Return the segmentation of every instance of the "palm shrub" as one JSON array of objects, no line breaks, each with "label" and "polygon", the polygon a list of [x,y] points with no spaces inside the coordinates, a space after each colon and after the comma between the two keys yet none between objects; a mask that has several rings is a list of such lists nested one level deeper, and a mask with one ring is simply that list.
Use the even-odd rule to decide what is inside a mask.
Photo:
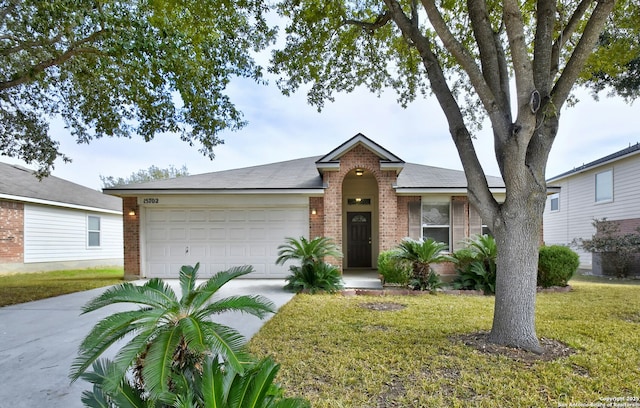
[{"label": "palm shrub", "polygon": [[472,290],[481,290],[486,294],[495,294],[497,245],[494,238],[489,235],[478,235],[467,240],[465,248],[455,251],[453,255],[453,261],[456,265],[457,276],[453,282],[453,287],[457,289]]},{"label": "palm shrub", "polygon": [[333,292],[343,288],[342,279],[338,268],[325,262],[324,258],[328,256],[336,258],[342,257],[342,253],[332,239],[325,237],[317,237],[312,240],[301,237],[297,239],[288,237],[285,244],[279,246],[276,264],[281,265],[291,260],[299,261],[301,265],[291,265],[289,269],[291,273],[286,279],[287,283],[284,288],[298,292],[303,290],[312,293],[320,291]]},{"label": "palm shrub", "polygon": [[234,408],[256,407],[265,408],[302,408],[310,406],[307,400],[295,398],[284,398],[282,388],[274,382],[280,367],[269,356],[257,362],[247,363],[242,375],[227,363],[221,363],[215,356],[209,355],[204,359],[200,375],[192,376],[174,376],[174,386],[172,391],[155,395],[146,395],[131,384],[130,380],[125,378],[114,392],[107,393],[104,389],[112,389],[105,383],[109,381],[109,372],[113,367],[113,362],[101,359],[93,363],[93,372],[85,372],[80,376],[94,385],[92,390],[83,392],[82,401],[87,407],[145,407]]},{"label": "palm shrub", "polygon": [[396,259],[409,262],[412,269],[409,285],[418,290],[428,290],[432,291],[442,286],[441,278],[431,268],[430,264],[450,261],[451,257],[445,253],[447,246],[445,243],[435,241],[434,239],[429,239],[418,241],[410,239],[405,239],[399,244]]},{"label": "palm shrub", "polygon": [[383,277],[385,283],[398,284],[404,286],[408,285],[411,272],[411,266],[408,262],[399,260],[398,257],[398,250],[396,249],[380,252],[377,262],[378,273]]},{"label": "palm shrub", "polygon": [[183,295],[179,298],[170,286],[161,279],[151,279],[140,287],[128,282],[112,287],[82,307],[83,314],[118,303],[129,303],[139,305],[138,309],[114,313],[98,322],[79,346],[78,356],[73,363],[70,378],[75,381],[95,363],[104,351],[126,336],[131,336],[130,340],[117,352],[112,363],[103,366],[104,379],[101,384],[107,394],[116,393],[128,377],[134,380],[133,388],[140,391],[141,395],[159,395],[175,391],[175,386],[181,382],[180,378],[201,376],[202,367],[208,355],[223,359],[229,367],[241,374],[245,371],[245,363],[252,360],[245,350],[244,339],[237,330],[210,320],[210,316],[227,311],[238,311],[251,314],[261,318],[275,311],[272,302],[261,296],[235,296],[211,300],[221,287],[233,279],[254,271],[250,265],[219,272],[196,288],[196,282],[199,263],[194,266],[183,266],[178,277]]},{"label": "palm shrub", "polygon": [[546,288],[553,286],[566,286],[573,275],[579,266],[579,255],[566,246],[558,245],[542,246],[539,251],[539,255],[537,281],[538,285]]}]

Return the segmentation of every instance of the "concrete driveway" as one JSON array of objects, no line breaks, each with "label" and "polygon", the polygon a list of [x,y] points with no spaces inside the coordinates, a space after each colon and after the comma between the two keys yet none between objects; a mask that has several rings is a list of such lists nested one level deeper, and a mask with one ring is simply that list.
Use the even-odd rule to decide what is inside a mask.
[{"label": "concrete driveway", "polygon": [[[80,380],[71,385],[68,377],[69,369],[73,360],[76,356],[79,343],[98,320],[116,311],[131,309],[131,305],[112,306],[81,316],[79,311],[86,302],[102,293],[106,288],[102,288],[28,303],[0,308],[0,408],[31,408],[35,407],[64,408],[82,407],[80,396],[85,389],[89,389],[89,384]],[[294,294],[283,291],[284,280],[263,280],[237,279],[225,285],[218,294],[224,297],[232,295],[257,294],[267,297],[279,308],[290,300]],[[254,317],[235,313],[227,313],[214,318],[219,322],[235,328],[249,340],[269,318],[262,321]],[[180,293],[177,280],[168,280],[176,292]]]}]

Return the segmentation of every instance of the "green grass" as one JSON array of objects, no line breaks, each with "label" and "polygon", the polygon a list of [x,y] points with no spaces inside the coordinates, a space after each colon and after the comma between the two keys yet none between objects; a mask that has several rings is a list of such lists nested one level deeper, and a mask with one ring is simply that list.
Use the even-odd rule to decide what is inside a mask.
[{"label": "green grass", "polygon": [[97,269],[75,270],[35,273],[25,273],[0,276],[0,306],[4,306],[32,301],[116,284],[123,282],[123,269],[118,267],[113,269]]},{"label": "green grass", "polygon": [[[537,334],[542,338],[556,339],[574,349],[575,354],[552,361],[525,361],[482,352],[451,338],[457,335],[491,330],[494,297],[439,295],[396,297],[346,297],[339,295],[298,295],[278,312],[250,342],[250,350],[259,355],[272,355],[282,366],[278,379],[289,394],[308,398],[314,407],[556,407],[564,404],[604,404],[612,402],[611,397],[633,402],[640,394],[640,286],[633,284],[608,284],[580,278],[572,282],[573,292],[539,294],[537,298]],[[380,311],[363,308],[363,303],[390,302],[405,305],[406,309],[395,311]]]}]

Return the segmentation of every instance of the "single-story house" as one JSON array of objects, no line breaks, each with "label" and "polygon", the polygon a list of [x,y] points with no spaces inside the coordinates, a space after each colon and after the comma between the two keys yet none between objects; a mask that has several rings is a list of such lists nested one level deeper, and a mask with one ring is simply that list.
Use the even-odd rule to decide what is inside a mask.
[{"label": "single-story house", "polygon": [[33,171],[14,165],[0,162],[0,274],[23,272],[32,272],[123,265],[122,199],[52,176],[37,180]]},{"label": "single-story house", "polygon": [[[456,249],[464,238],[482,232],[483,224],[478,214],[468,202],[466,177],[462,171],[406,163],[393,153],[359,133],[325,155],[250,167],[104,189],[105,193],[123,197],[125,272],[126,277],[176,277],[181,265],[200,262],[202,277],[239,265],[252,265],[255,269],[254,277],[281,278],[288,274],[287,267],[275,265],[278,246],[284,243],[286,237],[331,237],[343,250],[344,258],[337,261],[342,269],[370,269],[376,267],[378,254],[397,245],[405,237],[417,238],[430,237],[448,243],[451,249]],[[489,186],[496,195],[504,197],[504,183],[500,177],[488,177]]]},{"label": "single-story house", "polygon": [[[560,191],[548,196],[544,213],[544,240],[547,245],[556,244],[569,245],[575,238],[590,239],[597,232],[592,221],[605,218],[618,224],[620,233],[625,234],[634,232],[640,225],[640,144],[636,144],[551,178],[547,182],[550,189],[555,188]],[[601,273],[601,264],[592,261],[592,254],[574,247],[580,256],[581,268],[593,268],[595,274]],[[637,265],[634,274],[640,274],[640,270]]]}]

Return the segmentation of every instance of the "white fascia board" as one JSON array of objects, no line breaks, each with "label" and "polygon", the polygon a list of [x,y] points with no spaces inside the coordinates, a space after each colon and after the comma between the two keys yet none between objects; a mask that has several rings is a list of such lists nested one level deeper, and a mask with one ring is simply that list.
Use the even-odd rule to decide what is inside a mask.
[{"label": "white fascia board", "polygon": [[[467,194],[469,189],[465,188],[401,188],[395,187],[397,195],[411,195],[434,194]],[[505,194],[507,189],[503,188],[490,188],[490,192],[493,194]]]},{"label": "white fascia board", "polygon": [[111,210],[107,209],[73,204],[41,199],[28,197],[17,196],[5,194],[0,194],[0,199],[4,199],[29,203],[36,204],[46,205],[58,207],[75,209],[87,211],[106,213],[120,215],[122,215],[122,211]]},{"label": "white fascia board", "polygon": [[198,189],[188,190],[109,190],[106,194],[124,197],[133,196],[171,195],[247,195],[249,194],[254,195],[269,194],[322,195],[324,194],[324,189],[240,189],[236,190],[230,189],[208,189],[210,190]]}]

